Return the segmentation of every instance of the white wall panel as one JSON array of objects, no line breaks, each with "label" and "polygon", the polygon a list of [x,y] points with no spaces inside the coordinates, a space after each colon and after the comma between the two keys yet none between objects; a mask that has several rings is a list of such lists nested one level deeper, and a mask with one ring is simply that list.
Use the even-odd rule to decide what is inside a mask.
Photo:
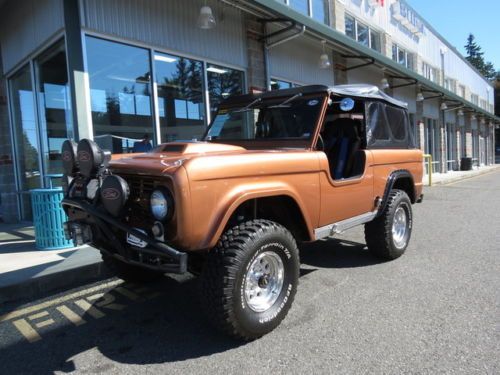
[{"label": "white wall panel", "polygon": [[328,69],[320,69],[318,63],[322,51],[320,43],[304,37],[299,37],[279,45],[269,50],[269,68],[271,76],[302,84],[315,84],[334,85],[334,76],[333,67]]},{"label": "white wall panel", "polygon": [[240,11],[221,2],[212,0],[207,2],[212,8],[217,21],[217,26],[211,30],[201,30],[196,25],[200,7],[205,3],[198,0],[184,0],[180,1],[164,0],[82,0],[83,8],[83,23],[86,28],[118,37],[137,41],[169,50],[175,52],[190,54],[196,56],[242,67],[247,67],[244,27],[242,15]]},{"label": "white wall panel", "polygon": [[407,103],[408,105],[408,111],[411,113],[416,113],[416,99],[415,86],[409,86],[407,87],[397,88],[393,90],[393,97],[397,99]]},{"label": "white wall panel", "polygon": [[2,50],[2,59],[4,72],[7,72],[37,49],[52,36],[64,27],[64,22],[63,5],[62,0],[24,0],[22,1],[9,1],[1,8],[0,21],[0,43]]}]

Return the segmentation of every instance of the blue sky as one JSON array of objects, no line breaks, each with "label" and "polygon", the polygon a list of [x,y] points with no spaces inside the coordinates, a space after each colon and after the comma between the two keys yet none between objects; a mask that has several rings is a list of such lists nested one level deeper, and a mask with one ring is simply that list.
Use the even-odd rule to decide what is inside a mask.
[{"label": "blue sky", "polygon": [[463,47],[470,32],[474,34],[477,43],[481,46],[485,60],[493,63],[496,70],[500,70],[500,0],[406,0],[410,5],[445,38],[465,56],[465,51]]}]

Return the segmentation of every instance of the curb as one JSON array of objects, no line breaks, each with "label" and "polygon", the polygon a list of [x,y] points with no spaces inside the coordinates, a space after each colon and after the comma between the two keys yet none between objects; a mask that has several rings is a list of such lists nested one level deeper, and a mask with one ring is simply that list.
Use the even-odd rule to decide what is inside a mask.
[{"label": "curb", "polygon": [[109,271],[105,267],[102,261],[78,267],[72,268],[26,280],[26,281],[0,287],[0,303],[11,302],[22,299],[26,299],[35,297],[39,298],[50,292],[60,289],[66,289],[80,285],[89,282],[110,277]]},{"label": "curb", "polygon": [[476,177],[494,172],[500,170],[500,165],[498,165],[491,168],[484,170],[479,170],[472,174],[468,175],[459,176],[439,181],[433,182],[431,186],[430,186],[426,183],[424,183],[424,187],[431,188],[434,186],[451,184],[459,181],[466,180]]}]

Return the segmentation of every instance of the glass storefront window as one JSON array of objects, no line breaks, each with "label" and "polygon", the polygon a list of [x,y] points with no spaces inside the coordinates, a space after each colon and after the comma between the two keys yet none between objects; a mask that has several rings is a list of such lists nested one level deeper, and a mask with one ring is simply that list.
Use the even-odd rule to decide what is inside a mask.
[{"label": "glass storefront window", "polygon": [[69,138],[73,138],[72,129],[72,121],[70,103],[69,85],[66,64],[66,55],[63,42],[50,49],[35,60],[35,70],[37,93],[37,99],[40,131],[42,144],[44,169],[45,173],[62,173],[62,165],[60,155],[61,146],[65,139]]},{"label": "glass storefront window", "polygon": [[92,119],[94,130],[94,139],[102,148],[110,150],[114,153],[141,152],[150,147],[137,147],[143,144],[142,139],[149,145],[155,139],[154,134],[151,98],[151,79],[149,50],[88,36],[86,36],[87,58],[90,86]]},{"label": "glass storefront window", "polygon": [[312,4],[312,17],[318,21],[325,24],[329,25],[329,14],[328,16],[329,10],[328,5],[329,1],[327,0],[311,0]]},{"label": "glass storefront window", "polygon": [[355,19],[352,17],[348,15],[345,15],[345,34],[350,37],[354,39],[356,39],[355,28]]},{"label": "glass storefront window", "polygon": [[292,8],[306,15],[309,15],[309,7],[308,0],[289,0],[289,3]]},{"label": "glass storefront window", "polygon": [[40,150],[36,122],[35,102],[32,87],[30,66],[26,65],[9,80],[9,86],[11,106],[12,125],[14,130],[16,154],[16,159],[19,183],[19,191],[23,193],[21,194],[22,208],[22,219],[31,220],[31,204],[28,190],[41,187],[41,170],[39,162],[39,154]]},{"label": "glass storefront window", "polygon": [[367,26],[358,22],[357,25],[357,38],[358,42],[362,44],[362,45],[369,46],[369,30]]},{"label": "glass storefront window", "polygon": [[374,31],[370,29],[370,48],[371,48],[379,52],[381,51],[380,40],[380,33]]},{"label": "glass storefront window", "polygon": [[200,139],[205,130],[205,105],[203,91],[203,62],[162,53],[155,52],[154,56],[155,70],[158,93],[158,101],[161,135],[163,141]]},{"label": "glass storefront window", "polygon": [[232,95],[242,94],[244,90],[244,73],[241,71],[225,67],[212,64],[207,64],[207,77],[210,102],[211,119],[214,115],[220,102]]}]

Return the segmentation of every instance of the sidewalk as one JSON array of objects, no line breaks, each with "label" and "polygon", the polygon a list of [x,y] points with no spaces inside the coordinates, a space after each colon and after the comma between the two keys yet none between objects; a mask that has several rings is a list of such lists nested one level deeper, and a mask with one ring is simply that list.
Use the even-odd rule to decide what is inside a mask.
[{"label": "sidewalk", "polygon": [[[473,170],[467,171],[450,171],[446,173],[432,173],[432,186],[437,185],[443,185],[453,183],[462,180],[467,179],[478,176],[483,174],[490,173],[496,170],[500,170],[500,164],[496,164],[492,165],[479,167],[474,167]],[[429,176],[424,174],[423,182],[425,186],[429,186]]]},{"label": "sidewalk", "polygon": [[36,249],[33,227],[25,224],[0,224],[0,303],[33,297],[64,287],[97,279],[106,275],[99,252],[94,248],[86,246],[61,250],[44,251]]}]

